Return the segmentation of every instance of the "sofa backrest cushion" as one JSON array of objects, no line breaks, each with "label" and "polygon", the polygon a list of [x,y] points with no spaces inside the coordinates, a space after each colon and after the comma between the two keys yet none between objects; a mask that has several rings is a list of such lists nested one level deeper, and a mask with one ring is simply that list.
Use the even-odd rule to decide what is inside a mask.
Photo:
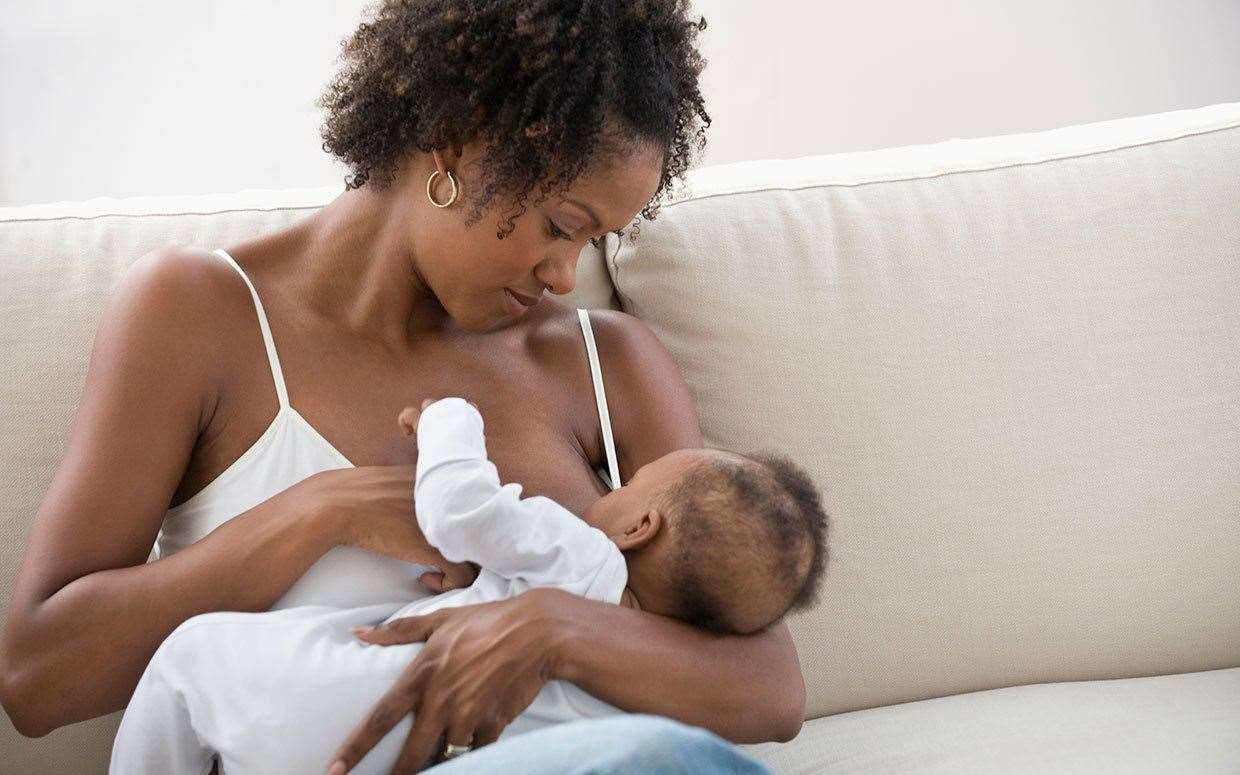
[{"label": "sofa backrest cushion", "polygon": [[834,519],[833,555],[817,609],[791,619],[810,691],[809,716],[1014,684],[1194,671],[1240,664],[1240,103],[1043,132],[844,155],[746,163],[702,169],[633,243],[608,238],[609,268],[623,308],[648,322],[675,357],[697,398],[707,444],[741,450],[769,448],[789,453],[814,475]]}]

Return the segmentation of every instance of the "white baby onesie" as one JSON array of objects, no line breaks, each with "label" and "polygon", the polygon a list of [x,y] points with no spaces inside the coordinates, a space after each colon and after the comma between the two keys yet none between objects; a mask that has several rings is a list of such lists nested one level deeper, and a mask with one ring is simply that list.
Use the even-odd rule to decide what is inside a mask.
[{"label": "white baby onesie", "polygon": [[[354,637],[349,628],[454,606],[505,599],[535,587],[554,587],[606,602],[619,603],[628,579],[624,556],[606,535],[547,497],[521,498],[521,484],[501,484],[494,464],[487,459],[481,414],[464,399],[453,397],[433,402],[422,413],[417,431],[418,457],[414,498],[417,520],[428,540],[450,561],[475,561],[483,568],[472,586],[417,600],[346,609],[314,605],[264,612],[214,612],[189,618],[164,640],[144,672],[123,717],[113,746],[110,774],[205,775],[218,755],[221,775],[325,772],[335,751],[409,665],[422,644],[387,646],[367,644]],[[622,712],[565,681],[549,681],[527,709],[505,729],[500,739],[565,721]],[[405,716],[351,773],[389,773],[411,728],[412,716]]]}]

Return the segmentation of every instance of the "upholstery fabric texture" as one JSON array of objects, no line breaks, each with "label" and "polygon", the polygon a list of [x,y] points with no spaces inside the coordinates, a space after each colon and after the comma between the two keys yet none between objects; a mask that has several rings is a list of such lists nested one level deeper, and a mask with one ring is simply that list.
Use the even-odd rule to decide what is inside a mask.
[{"label": "upholstery fabric texture", "polygon": [[[822,487],[834,524],[831,565],[816,608],[790,619],[808,686],[810,721],[794,743],[756,748],[785,772],[974,772],[1105,772],[1166,762],[1162,771],[1210,772],[1240,730],[1235,669],[1240,662],[1240,103],[1034,133],[840,155],[700,168],[632,243],[612,236],[583,255],[568,306],[622,308],[647,322],[674,356],[697,400],[707,444],[745,451],[773,448],[798,460]],[[306,216],[341,192],[327,188],[63,203],[0,210],[0,589],[5,613],[27,535],[65,449],[100,314],[119,277],[137,258],[163,243],[223,247]],[[0,721],[1,770],[25,773],[104,773],[119,712],[28,740]]]}]

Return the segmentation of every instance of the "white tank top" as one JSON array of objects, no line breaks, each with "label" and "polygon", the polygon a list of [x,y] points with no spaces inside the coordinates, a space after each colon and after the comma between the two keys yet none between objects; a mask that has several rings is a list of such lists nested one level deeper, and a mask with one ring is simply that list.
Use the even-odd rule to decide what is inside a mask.
[{"label": "white tank top", "polygon": [[[256,289],[241,267],[227,252],[219,248],[213,252],[228,262],[244,278],[253,298],[279,402],[279,411],[261,436],[220,475],[183,504],[168,509],[148,562],[174,553],[199,540],[219,526],[316,472],[355,466],[323,436],[289,403],[287,390],[268,321]],[[274,609],[310,604],[352,607],[391,602],[408,602],[429,594],[416,580],[427,568],[353,547],[337,546],[324,555],[273,605]],[[597,474],[614,490],[619,484],[618,467],[598,355],[587,309],[577,309],[591,369],[609,474],[600,468]]]}]

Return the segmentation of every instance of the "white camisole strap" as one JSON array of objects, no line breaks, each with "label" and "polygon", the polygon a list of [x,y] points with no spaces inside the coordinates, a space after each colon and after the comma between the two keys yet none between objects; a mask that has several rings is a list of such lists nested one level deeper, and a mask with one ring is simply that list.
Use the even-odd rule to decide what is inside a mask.
[{"label": "white camisole strap", "polygon": [[620,488],[620,478],[610,419],[595,340],[587,309],[579,307],[577,310],[585,340],[593,381],[594,389],[602,431],[606,456],[610,475],[610,485],[613,490]]},{"label": "white camisole strap", "polygon": [[249,288],[256,308],[272,374],[280,404],[282,410],[289,408],[289,402],[287,390],[271,331],[262,303],[254,286],[246,274],[235,260],[224,249],[217,249],[213,252],[225,259],[242,277]]}]

